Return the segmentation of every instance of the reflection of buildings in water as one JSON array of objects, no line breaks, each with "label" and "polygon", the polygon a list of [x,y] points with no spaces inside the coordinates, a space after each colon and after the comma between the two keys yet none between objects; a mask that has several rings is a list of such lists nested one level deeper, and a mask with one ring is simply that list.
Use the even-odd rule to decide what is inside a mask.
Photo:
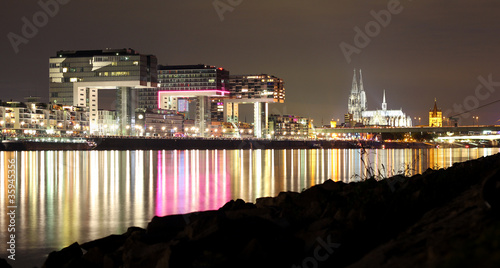
[{"label": "reflection of buildings in water", "polygon": [[217,209],[231,199],[231,192],[227,170],[226,156],[227,152],[215,150],[214,151],[202,150],[182,151],[177,150],[173,151],[157,151],[157,163],[155,209],[155,214],[159,216],[191,212],[191,211],[210,210]]},{"label": "reflection of buildings in water", "polygon": [[[124,232],[128,226],[145,226],[154,215],[164,215],[203,210],[217,209],[232,199],[241,198],[248,202],[254,202],[257,197],[276,196],[282,191],[300,191],[330,178],[335,181],[351,182],[357,180],[353,175],[366,175],[366,165],[372,165],[376,174],[381,173],[386,177],[407,168],[419,174],[429,167],[445,168],[455,163],[497,153],[498,148],[451,149],[447,148],[426,150],[367,150],[366,154],[360,154],[360,150],[232,150],[148,151],[88,151],[0,152],[0,174],[7,174],[7,159],[16,158],[18,163],[18,198],[23,207],[19,212],[19,226],[22,237],[18,245],[20,249],[38,246],[42,243],[49,247],[63,247],[75,241],[86,241],[114,233]],[[0,205],[5,205],[7,185],[5,181],[0,186]],[[5,226],[6,219],[0,216],[0,225]]]},{"label": "reflection of buildings in water", "polygon": [[[447,168],[454,163],[478,158],[499,152],[498,148],[446,149],[423,150],[367,150],[367,154],[361,155],[359,150],[231,150],[147,151],[63,151],[17,152],[0,152],[0,174],[5,177],[7,173],[8,159],[16,159],[18,175],[17,181],[19,208],[16,230],[19,235],[16,248],[28,255],[42,258],[42,254],[64,247],[76,241],[88,241],[112,234],[124,233],[129,226],[146,226],[153,216],[217,209],[232,199],[241,198],[248,202],[254,202],[257,197],[276,196],[282,191],[300,191],[330,178],[335,181],[352,182],[354,174],[365,174],[362,159],[373,166],[376,172],[386,170],[386,176],[409,166],[418,173],[422,173],[429,167]],[[0,206],[6,207],[7,180],[0,184]],[[7,226],[7,217],[0,217],[0,226]],[[7,238],[7,229],[1,229],[0,235]]]}]

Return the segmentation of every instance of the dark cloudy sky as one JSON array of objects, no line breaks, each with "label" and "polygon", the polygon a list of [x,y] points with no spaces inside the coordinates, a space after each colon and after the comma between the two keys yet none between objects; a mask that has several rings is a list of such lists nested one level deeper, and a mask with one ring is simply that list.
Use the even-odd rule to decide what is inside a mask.
[{"label": "dark cloudy sky", "polygon": [[[286,84],[286,104],[273,106],[271,111],[313,117],[317,123],[323,118],[325,123],[331,118],[342,118],[347,109],[347,100],[351,86],[353,69],[362,68],[369,109],[379,108],[384,88],[386,92],[389,109],[402,109],[410,116],[423,118],[422,123],[427,122],[428,112],[436,97],[442,110],[452,109],[451,115],[459,112],[457,105],[472,108],[500,100],[500,86],[482,87],[478,77],[500,82],[500,1],[494,0],[467,1],[463,0],[405,0],[400,2],[400,13],[392,15],[390,23],[381,29],[359,53],[351,55],[352,61],[348,63],[340,48],[342,41],[354,46],[355,26],[365,31],[365,25],[374,20],[371,11],[387,10],[389,1],[343,0],[333,1],[275,0],[145,0],[141,1],[121,0],[58,0],[67,3],[39,29],[37,34],[18,46],[20,52],[16,54],[8,37],[9,32],[22,36],[23,16],[32,21],[35,13],[42,10],[37,1],[17,0],[4,0],[0,18],[1,25],[0,100],[22,100],[24,96],[37,95],[48,101],[48,58],[55,55],[57,50],[71,50],[131,47],[145,54],[155,54],[161,64],[193,64],[202,63],[224,67],[234,74],[267,73],[283,78]],[[492,124],[500,119],[500,101],[471,113],[483,124]],[[237,4],[232,11],[224,12],[222,21],[213,4]],[[472,121],[470,117],[462,122],[469,125]]]}]

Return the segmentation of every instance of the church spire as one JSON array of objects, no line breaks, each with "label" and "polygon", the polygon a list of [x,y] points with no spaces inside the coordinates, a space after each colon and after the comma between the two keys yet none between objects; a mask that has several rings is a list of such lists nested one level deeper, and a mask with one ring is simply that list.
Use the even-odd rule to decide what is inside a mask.
[{"label": "church spire", "polygon": [[356,69],[354,69],[354,73],[353,80],[352,84],[351,93],[357,93],[358,91],[358,87],[356,75]]},{"label": "church spire", "polygon": [[363,92],[364,90],[362,75],[362,71],[361,69],[359,70],[360,74],[360,84],[359,88],[360,92]]},{"label": "church spire", "polygon": [[366,104],[366,95],[364,89],[363,83],[362,72],[360,68],[360,85],[359,89],[360,95],[360,102],[361,110],[363,111],[367,109]]},{"label": "church spire", "polygon": [[387,105],[386,101],[385,88],[383,91],[383,99],[382,106],[382,110],[385,110],[383,111],[387,110]]}]

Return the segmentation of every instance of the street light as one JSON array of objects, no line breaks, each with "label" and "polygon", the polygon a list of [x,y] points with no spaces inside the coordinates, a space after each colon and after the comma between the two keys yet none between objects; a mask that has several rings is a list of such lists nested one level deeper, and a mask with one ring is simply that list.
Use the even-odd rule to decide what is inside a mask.
[{"label": "street light", "polygon": [[478,125],[479,127],[479,122],[478,121],[479,117],[478,116],[474,116],[472,117],[473,119],[473,126],[474,124],[474,120],[476,120],[477,127]]}]

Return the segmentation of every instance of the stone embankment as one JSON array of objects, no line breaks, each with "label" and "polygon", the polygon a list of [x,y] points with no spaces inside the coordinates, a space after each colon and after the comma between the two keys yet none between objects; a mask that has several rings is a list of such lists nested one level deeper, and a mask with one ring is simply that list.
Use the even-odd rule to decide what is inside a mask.
[{"label": "stone embankment", "polygon": [[358,183],[335,182],[330,180],[299,193],[283,192],[277,196],[258,199],[255,204],[240,200],[230,201],[218,210],[153,218],[146,228],[130,227],[126,233],[107,237],[82,244],[75,243],[60,251],[51,253],[42,267],[57,267],[500,267],[500,201],[500,153],[493,156],[456,164],[447,169],[433,170],[429,169],[422,174],[409,177],[398,176],[378,181],[371,179]]}]

